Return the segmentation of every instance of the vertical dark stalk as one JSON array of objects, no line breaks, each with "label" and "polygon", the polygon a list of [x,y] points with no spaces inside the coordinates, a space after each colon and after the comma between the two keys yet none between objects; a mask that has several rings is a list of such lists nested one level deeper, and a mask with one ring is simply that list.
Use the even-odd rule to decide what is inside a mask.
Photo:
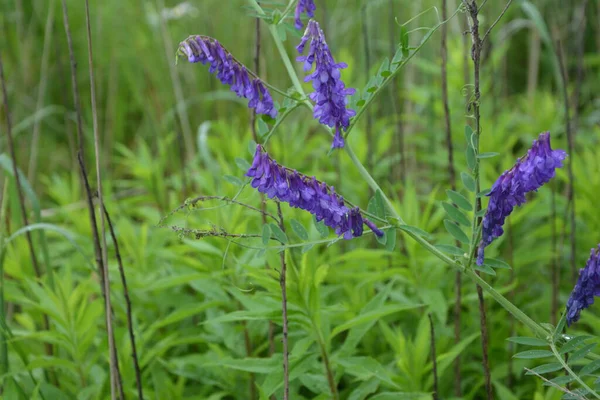
[{"label": "vertical dark stalk", "polygon": [[[389,86],[389,92],[393,115],[392,119],[395,123],[396,129],[391,150],[393,156],[396,150],[401,160],[394,166],[394,175],[395,179],[401,182],[404,182],[404,168],[403,164],[405,155],[404,154],[404,136],[401,111],[398,105],[398,87],[400,80],[396,80],[395,82],[391,82]],[[396,30],[396,24],[394,8],[394,0],[389,0],[389,18],[388,23],[389,27],[390,57],[394,55],[397,47]]]},{"label": "vertical dark stalk", "polygon": [[[40,73],[40,79],[38,89],[35,112],[37,116],[43,105],[43,102],[46,90],[47,78],[48,62],[52,37],[54,21],[55,2],[52,0],[48,2],[48,12],[44,32],[44,41],[41,60]],[[37,157],[38,153],[41,119],[35,117],[33,129],[33,133],[30,146],[31,150],[29,161],[28,174],[28,179],[33,185],[33,181],[37,168]]]},{"label": "vertical dark stalk", "polygon": [[488,339],[487,320],[484,300],[482,288],[477,284],[477,291],[479,308],[480,320],[481,333],[482,355],[482,364],[484,369],[485,387],[486,387],[487,399],[493,399],[493,391],[491,383],[491,375],[489,365],[488,347],[489,349]]},{"label": "vertical dark stalk", "polygon": [[[455,171],[452,140],[447,78],[447,24],[441,25],[441,75],[442,97],[446,138],[446,145],[448,160],[447,168],[448,166],[449,179],[452,190],[456,190],[456,175]],[[461,272],[457,271],[455,275],[455,294],[454,317],[454,338],[455,344],[459,343],[461,339],[461,313],[462,299],[461,293],[462,287]],[[461,395],[461,360],[459,354],[454,361],[454,369],[455,393],[459,398]],[[446,0],[442,0],[441,9],[442,7],[442,20],[447,20],[447,7]],[[456,240],[456,246],[460,248],[460,242]]]},{"label": "vertical dark stalk", "polygon": [[[511,267],[509,281],[511,285],[514,281],[515,276],[514,253],[514,248],[512,223],[509,216],[507,219],[508,230],[507,228],[508,240],[508,260]],[[514,343],[509,341],[508,354],[508,388],[512,390],[514,375],[513,365]],[[511,337],[516,336],[515,327],[515,318],[511,314],[510,319],[510,324],[509,328]],[[513,287],[509,294],[509,300],[514,304],[515,290]]]},{"label": "vertical dark stalk", "polygon": [[[284,400],[289,400],[289,359],[288,336],[288,325],[287,304],[286,271],[287,267],[285,257],[285,249],[280,254],[281,269],[280,274],[280,283],[282,295],[282,307],[283,329],[282,344],[283,342],[283,364],[284,386]],[[280,203],[277,203],[279,223],[280,229],[285,232],[285,226]]]},{"label": "vertical dark stalk", "polygon": [[573,160],[575,156],[574,151],[574,142],[573,135],[570,112],[570,102],[567,87],[568,79],[564,59],[562,45],[559,38],[557,41],[557,52],[562,82],[562,90],[565,118],[568,154],[569,154],[567,165],[568,184],[567,193],[567,204],[569,209],[570,235],[570,267],[572,283],[575,283],[578,275],[575,257],[576,245],[576,230],[575,211],[576,207],[574,193]]},{"label": "vertical dark stalk", "polygon": [[[93,51],[89,5],[89,0],[85,0],[86,29],[88,48],[88,67],[90,83],[90,88],[92,115],[95,157],[96,165],[96,180],[97,190],[100,212],[100,242],[103,266],[102,271],[104,275],[104,280],[103,278],[105,307],[108,311],[106,314],[106,322],[111,364],[111,371],[115,370],[113,366],[117,364],[117,352],[115,343],[113,327],[110,285],[107,250],[105,220],[103,211],[104,207],[104,201],[101,174],[101,162],[99,134],[96,98],[95,85],[95,78],[93,64]],[[111,380],[113,378],[123,400],[124,400],[123,388],[116,376],[111,374]]]},{"label": "vertical dark stalk", "polygon": [[[361,8],[362,31],[365,59],[365,76],[368,81],[371,72],[369,70],[371,65],[370,50],[367,13],[365,4]],[[366,127],[367,149],[367,160],[366,162],[368,170],[373,171],[373,151],[374,149],[372,127],[373,123],[372,116],[370,111],[366,111]]]},{"label": "vertical dark stalk", "polygon": [[[88,182],[85,164],[84,139],[83,132],[82,116],[77,79],[76,69],[77,65],[75,59],[69,22],[66,1],[62,0],[63,17],[64,27],[67,39],[71,66],[71,73],[73,100],[76,113],[77,125],[78,151],[77,155],[80,174],[86,195],[86,199],[93,239],[95,257],[99,275],[101,282],[101,290],[105,303],[105,309],[106,321],[110,320],[111,309],[106,307],[106,289],[103,257],[97,225],[92,192]],[[115,392],[114,388],[118,385],[122,389],[121,379],[116,352],[111,353],[111,360],[116,361],[111,364],[111,398],[115,400]],[[109,338],[109,345],[111,340],[114,342],[114,338]],[[123,400],[125,396],[120,396]]]},{"label": "vertical dark stalk", "polygon": [[[255,44],[253,62],[253,69],[257,74],[261,74],[259,70],[260,66],[261,31],[260,19],[256,17],[255,24]],[[268,333],[269,351],[269,355],[273,354],[275,349],[274,342],[274,325],[272,321],[269,321]],[[253,139],[257,144],[259,142],[256,128],[256,111],[252,108],[250,112],[251,116],[250,126],[253,138]],[[244,322],[244,339],[247,356],[250,357],[252,353],[252,345],[250,336],[246,325]],[[249,392],[251,400],[256,399],[255,377],[253,373],[250,373]],[[261,216],[263,225],[267,223],[265,214],[266,210],[266,204],[263,193],[260,193],[261,203]],[[269,266],[266,262],[265,266],[268,270]]]},{"label": "vertical dark stalk", "polygon": [[577,47],[577,59],[576,80],[573,97],[573,104],[574,108],[573,119],[573,137],[577,134],[579,123],[579,115],[581,91],[584,75],[584,61],[585,41],[586,21],[587,23],[586,11],[588,0],[583,0],[578,10],[579,14],[580,20],[575,22],[578,28]]},{"label": "vertical dark stalk", "polygon": [[111,364],[111,372],[117,372],[117,374],[111,374],[111,378],[119,391],[121,399],[125,400],[121,379],[117,378],[118,370],[117,352],[115,342],[112,317],[112,311],[110,285],[107,250],[105,220],[103,211],[104,209],[104,201],[101,174],[101,162],[99,133],[95,86],[95,78],[93,64],[93,51],[89,4],[89,0],[85,0],[86,29],[88,48],[88,67],[90,83],[90,88],[92,115],[95,159],[96,163],[96,180],[97,190],[100,212],[100,249],[102,254],[104,294],[106,313],[106,322],[109,347],[109,352]]},{"label": "vertical dark stalk", "polygon": [[431,313],[428,314],[430,326],[430,341],[432,364],[433,380],[433,384],[434,390],[432,396],[433,400],[438,400],[439,398],[438,378],[437,367],[436,345],[435,338],[435,334],[434,325]]},{"label": "vertical dark stalk", "polygon": [[552,258],[551,263],[552,285],[551,311],[551,323],[555,326],[557,322],[558,306],[559,284],[560,279],[557,256],[557,229],[556,222],[557,218],[556,214],[555,185],[553,180],[551,187],[551,232],[552,238],[551,249],[551,254]]},{"label": "vertical dark stalk", "polygon": [[143,400],[143,393],[141,371],[138,360],[137,349],[133,327],[132,313],[132,309],[127,282],[124,270],[120,251],[117,239],[110,216],[105,206],[103,208],[113,243],[115,247],[115,254],[117,261],[123,289],[126,306],[127,323],[129,336],[132,349],[132,357],[136,378],[136,384],[139,400]]},{"label": "vertical dark stalk", "polygon": [[[462,0],[471,19],[470,31],[472,40],[471,56],[474,68],[473,74],[474,82],[474,93],[473,100],[470,105],[473,110],[473,115],[475,122],[475,137],[473,143],[476,156],[479,152],[479,143],[481,134],[480,111],[480,71],[481,53],[484,41],[501,18],[506,12],[512,1],[513,0],[509,0],[500,15],[492,24],[481,40],[479,29],[479,8],[476,0]],[[484,373],[486,391],[488,400],[493,398],[493,392],[489,365],[488,348],[488,337],[487,320],[482,287],[477,285],[477,290],[479,306],[482,344],[482,361]],[[479,174],[480,164],[476,157],[475,167],[473,172],[476,183],[476,193],[480,193],[480,179]],[[481,223],[481,217],[474,217],[473,222],[473,233],[477,232],[477,230]],[[481,198],[477,197],[475,203],[475,216],[481,209]],[[473,240],[473,246],[475,246],[475,240]]]},{"label": "vertical dark stalk", "polygon": [[[2,55],[0,52],[0,79],[2,86],[2,93],[4,106],[4,110],[6,117],[6,133],[7,141],[12,167],[12,171],[14,176],[19,202],[19,208],[24,226],[28,226],[29,224],[21,180],[21,176],[18,169],[15,148],[15,144],[13,139],[11,117],[7,90],[3,67]],[[42,272],[40,269],[36,255],[31,233],[27,230],[26,235],[31,261],[37,277],[40,278]]]}]

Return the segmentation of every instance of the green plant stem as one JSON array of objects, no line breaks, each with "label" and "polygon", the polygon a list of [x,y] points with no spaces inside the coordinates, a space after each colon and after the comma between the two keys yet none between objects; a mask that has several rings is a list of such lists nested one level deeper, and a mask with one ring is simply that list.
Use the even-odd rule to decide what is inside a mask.
[{"label": "green plant stem", "polygon": [[572,370],[567,363],[558,352],[554,343],[550,345],[553,354],[560,363],[568,374],[576,380],[583,388],[587,390],[589,394],[592,394],[595,398],[600,399],[600,395],[592,389],[576,374]]},{"label": "green plant stem", "polygon": [[[460,271],[464,273],[487,292],[503,307],[515,317],[540,337],[546,339],[550,333],[540,325],[535,322],[474,272],[446,255],[425,239],[411,232],[403,231],[408,235],[441,260]],[[359,172],[362,177],[374,191],[380,191],[384,200],[387,205],[392,218],[396,219],[399,224],[404,224],[403,220],[389,199],[361,162],[353,151],[349,143],[346,142],[344,149]],[[277,31],[271,24],[269,30],[276,44],[289,76],[298,92],[305,98],[305,94],[301,84],[282,43]],[[248,0],[249,2],[261,16],[267,16],[255,0]],[[309,107],[312,108],[312,104],[305,100]],[[358,118],[358,114],[353,123]],[[366,103],[363,110],[367,105]]]}]

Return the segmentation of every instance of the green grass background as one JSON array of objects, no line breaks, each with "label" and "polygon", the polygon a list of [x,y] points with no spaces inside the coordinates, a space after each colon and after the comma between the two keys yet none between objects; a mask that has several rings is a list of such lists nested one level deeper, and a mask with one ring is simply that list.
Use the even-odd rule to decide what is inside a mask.
[{"label": "green grass background", "polygon": [[[168,213],[197,195],[236,196],[250,155],[250,114],[245,104],[207,72],[207,67],[174,58],[178,43],[192,33],[216,37],[239,61],[253,65],[255,19],[243,0],[194,0],[160,27],[161,2],[108,0],[90,3],[105,202],[114,223],[128,281],[145,399],[221,399],[282,398],[281,297],[278,279],[279,257],[275,249],[265,252],[260,238],[242,241],[243,246],[218,238],[195,239],[157,224]],[[0,5],[1,46],[19,164],[28,187],[26,197],[39,261],[54,274],[54,288],[34,275],[22,227],[4,132],[6,115],[0,111],[1,188],[5,209],[2,218],[2,332],[7,344],[0,349],[0,383],[3,399],[106,399],[110,394],[107,340],[102,298],[94,261],[91,234],[75,157],[76,133],[69,60],[59,0],[4,0]],[[453,364],[460,355],[462,399],[485,399],[477,296],[472,282],[463,282],[461,341],[454,340],[454,272],[400,233],[393,252],[369,236],[287,255],[292,399],[330,399],[323,360],[328,359],[342,399],[430,399],[433,386],[429,314],[433,317],[441,399],[455,395]],[[482,151],[501,154],[482,163],[482,187],[486,188],[526,150],[541,131],[550,130],[554,147],[566,148],[565,117],[562,94],[556,83],[555,53],[543,30],[560,35],[569,74],[568,93],[577,91],[579,19],[577,2],[536,1],[537,20],[516,0],[489,38],[482,63]],[[365,118],[350,135],[349,142],[377,180],[408,224],[431,232],[434,244],[454,244],[443,226],[445,191],[449,186],[440,83],[440,35],[438,31],[371,107],[373,143],[369,153]],[[538,322],[551,322],[551,266],[555,259],[560,270],[559,312],[573,287],[570,272],[566,169],[510,217],[510,230],[486,251],[513,266],[483,277]],[[408,29],[435,26],[441,2],[396,0],[317,0],[317,12],[336,60],[350,64],[342,74],[347,86],[363,89],[386,57],[391,58],[400,39],[397,25],[428,9]],[[599,30],[599,3],[589,0],[585,18],[583,72],[577,115],[575,151],[571,156],[575,178],[577,267],[583,267],[591,249],[600,241],[600,175]],[[327,155],[331,140],[306,109],[298,109],[283,123],[269,143],[269,152],[281,163],[333,184],[347,199],[366,208],[372,193],[344,152]],[[560,399],[562,393],[523,371],[544,361],[510,359],[522,347],[505,341],[508,337],[532,335],[491,299],[486,298],[492,382],[497,399]],[[463,12],[448,23],[448,83],[456,172],[466,171],[464,126],[471,121],[465,104],[472,88],[464,75]],[[214,201],[173,214],[166,224],[193,229],[222,228],[230,232],[261,234],[261,218],[248,210]],[[82,106],[88,170],[95,177],[84,2],[69,0],[68,5]],[[111,240],[107,238],[115,332],[126,398],[136,398],[135,379],[126,327],[125,300]],[[292,86],[263,23],[259,76],[284,91]],[[283,206],[290,243],[301,243],[289,224],[293,218],[307,228],[311,242],[321,238],[309,214]],[[570,331],[599,334],[600,315],[593,305]],[[505,5],[491,0],[480,13],[486,30]],[[259,208],[260,195],[247,186],[238,198]],[[402,172],[395,135],[400,124],[404,133],[405,148]],[[300,34],[288,29],[285,46],[293,57]],[[269,356],[269,320],[275,325],[275,353]],[[371,65],[367,65],[362,29],[366,23]],[[417,45],[424,31],[410,33],[410,45]],[[539,59],[534,73],[529,58],[539,49]],[[38,124],[40,142],[33,144],[34,125]],[[178,118],[177,107],[186,110],[187,118]],[[265,8],[284,7],[265,0]],[[45,352],[47,343],[55,349],[51,357]],[[268,211],[277,212],[274,202],[267,202]],[[458,4],[449,0],[450,14]],[[468,194],[458,179],[458,191]]]}]

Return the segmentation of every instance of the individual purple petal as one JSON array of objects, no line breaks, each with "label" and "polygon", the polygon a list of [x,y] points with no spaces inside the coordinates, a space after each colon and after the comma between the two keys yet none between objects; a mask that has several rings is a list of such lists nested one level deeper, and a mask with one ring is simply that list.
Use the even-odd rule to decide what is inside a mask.
[{"label": "individual purple petal", "polygon": [[564,150],[552,150],[550,143],[550,132],[540,134],[538,140],[534,141],[531,148],[525,156],[517,160],[516,164],[509,170],[505,171],[497,180],[492,187],[490,193],[487,195],[490,199],[487,210],[482,223],[482,238],[479,244],[478,250],[477,265],[482,265],[484,260],[484,249],[496,238],[503,234],[503,225],[507,216],[512,212],[515,206],[519,206],[526,202],[525,194],[537,190],[555,176],[555,169],[563,166],[562,161],[568,156]]},{"label": "individual purple petal", "polygon": [[336,132],[332,147],[337,148],[344,147],[344,138],[342,132],[347,130],[350,124],[350,118],[356,114],[355,110],[347,109],[347,96],[354,94],[355,90],[351,88],[346,88],[341,76],[340,70],[348,66],[344,63],[336,63],[333,58],[325,39],[323,32],[316,21],[310,20],[300,43],[297,48],[300,54],[304,53],[305,45],[310,40],[310,47],[307,55],[297,57],[297,61],[304,63],[304,71],[308,72],[314,67],[314,71],[305,77],[305,82],[312,82],[314,92],[310,93],[309,97],[315,104],[313,115],[322,124],[334,128]]},{"label": "individual purple petal", "polygon": [[251,77],[245,66],[241,64],[215,39],[204,36],[197,35],[188,37],[185,41],[180,43],[179,50],[187,56],[189,62],[193,63],[200,62],[203,64],[210,63],[209,73],[216,73],[217,78],[225,85],[229,85],[232,91],[239,97],[247,99],[249,108],[254,108],[257,113],[268,115],[274,118],[277,116],[277,110],[274,105],[272,97],[266,86],[259,78]]},{"label": "individual purple petal", "polygon": [[568,326],[578,321],[582,310],[587,308],[594,303],[594,296],[600,296],[600,244],[597,248],[593,248],[585,267],[579,271],[579,275],[578,280],[568,300],[566,307],[566,318]]},{"label": "individual purple petal", "polygon": [[301,15],[304,11],[310,18],[314,17],[314,13],[316,10],[316,6],[313,0],[298,0],[295,11],[295,28],[300,30],[303,26],[301,19]]},{"label": "individual purple petal", "polygon": [[280,201],[288,203],[292,207],[302,209],[311,213],[316,217],[317,221],[323,221],[325,225],[335,230],[336,234],[348,239],[361,236],[363,232],[363,223],[368,225],[378,237],[384,234],[372,222],[363,217],[358,207],[350,209],[345,205],[343,197],[337,194],[333,188],[313,177],[308,177],[294,170],[288,169],[280,165],[269,156],[261,145],[257,145],[253,161],[245,176],[253,178],[250,185],[260,192],[265,194],[270,198],[276,198]]}]

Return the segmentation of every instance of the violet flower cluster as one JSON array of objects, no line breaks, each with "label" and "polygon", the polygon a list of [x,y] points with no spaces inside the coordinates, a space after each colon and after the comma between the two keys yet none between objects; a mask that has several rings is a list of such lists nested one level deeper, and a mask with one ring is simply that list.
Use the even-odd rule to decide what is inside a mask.
[{"label": "violet flower cluster", "polygon": [[316,4],[315,6],[314,0],[298,0],[295,11],[295,29],[300,29],[304,26],[301,19],[301,15],[304,11],[310,18],[314,17],[314,13],[316,9]]},{"label": "violet flower cluster", "polygon": [[562,161],[568,156],[564,150],[552,150],[550,143],[550,135],[548,131],[540,134],[538,140],[534,141],[531,148],[525,156],[519,159],[511,169],[506,171],[497,179],[488,195],[490,199],[486,213],[483,220],[482,229],[482,237],[478,250],[477,265],[482,265],[484,260],[484,249],[496,238],[503,234],[503,227],[506,217],[510,215],[515,206],[519,206],[526,202],[525,194],[537,190],[555,176],[555,169],[563,166]]},{"label": "violet flower cluster", "polygon": [[315,104],[313,117],[321,123],[336,129],[332,148],[344,148],[344,139],[341,131],[348,129],[351,117],[357,114],[354,110],[346,108],[348,96],[355,93],[355,89],[347,88],[341,78],[340,70],[348,66],[344,63],[335,63],[322,31],[316,21],[310,20],[300,43],[297,47],[298,53],[303,54],[306,43],[310,40],[310,46],[307,56],[298,56],[297,61],[304,62],[304,70],[307,72],[311,70],[314,64],[315,68],[314,72],[305,78],[305,82],[311,81],[315,91],[308,96]]},{"label": "violet flower cluster", "polygon": [[280,201],[288,203],[291,207],[303,209],[315,215],[317,221],[324,221],[325,225],[335,230],[336,234],[348,239],[361,236],[363,232],[363,222],[378,236],[383,236],[383,232],[376,227],[372,222],[363,217],[358,207],[350,209],[346,206],[343,197],[337,194],[333,187],[319,181],[314,177],[310,178],[296,171],[281,166],[269,156],[261,145],[257,145],[252,165],[245,176],[253,177],[251,185],[260,192],[265,194],[270,198],[276,198]]},{"label": "violet flower cluster", "polygon": [[239,97],[244,98],[249,100],[248,107],[255,109],[256,113],[268,115],[275,119],[277,114],[277,110],[274,106],[273,100],[269,91],[265,85],[259,78],[251,76],[246,67],[233,58],[233,57],[216,39],[205,36],[197,35],[189,37],[181,43],[179,48],[188,58],[191,63],[201,62],[203,65],[209,63],[210,65],[209,73],[216,73],[217,78],[224,84],[231,86],[231,90]]},{"label": "violet flower cluster", "polygon": [[580,314],[582,310],[587,308],[594,303],[594,296],[600,296],[600,244],[596,248],[592,248],[590,256],[584,268],[580,270],[578,280],[567,302],[566,318],[568,326],[579,320]]}]

